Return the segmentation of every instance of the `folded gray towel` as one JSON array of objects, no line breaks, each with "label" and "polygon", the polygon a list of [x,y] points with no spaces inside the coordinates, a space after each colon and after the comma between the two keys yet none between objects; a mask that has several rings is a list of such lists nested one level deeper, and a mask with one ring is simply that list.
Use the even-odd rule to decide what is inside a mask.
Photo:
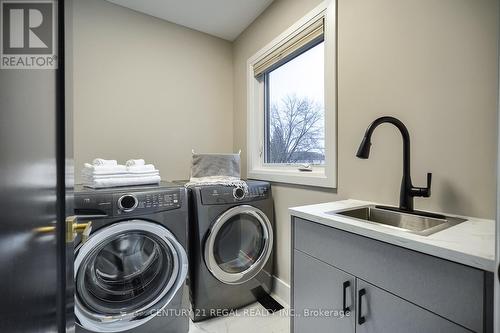
[{"label": "folded gray towel", "polygon": [[240,187],[248,194],[248,187],[245,181],[241,181],[240,164],[240,154],[197,154],[193,152],[190,181],[185,186],[187,187],[217,185],[236,187]]},{"label": "folded gray towel", "polygon": [[235,179],[241,179],[240,162],[240,154],[201,154],[193,153],[192,157],[191,176],[191,181],[207,177],[227,177]]}]

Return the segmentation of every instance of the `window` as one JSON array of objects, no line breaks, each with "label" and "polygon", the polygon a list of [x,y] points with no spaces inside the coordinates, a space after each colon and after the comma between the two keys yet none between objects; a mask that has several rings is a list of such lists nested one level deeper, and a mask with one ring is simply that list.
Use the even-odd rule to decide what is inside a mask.
[{"label": "window", "polygon": [[336,111],[335,6],[333,1],[327,1],[312,11],[248,60],[248,93],[247,119],[248,173],[249,178],[297,184],[327,187],[336,187],[336,159],[335,138],[336,128],[335,119]]},{"label": "window", "polygon": [[324,44],[322,39],[319,44],[315,43],[311,47],[282,65],[265,74],[266,101],[265,108],[265,163],[306,164],[321,165],[325,163],[324,134]]}]

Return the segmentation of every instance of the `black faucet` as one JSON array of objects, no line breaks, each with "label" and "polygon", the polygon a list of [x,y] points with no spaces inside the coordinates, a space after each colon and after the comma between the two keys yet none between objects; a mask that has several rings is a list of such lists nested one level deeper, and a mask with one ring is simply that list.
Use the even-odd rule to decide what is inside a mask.
[{"label": "black faucet", "polygon": [[[427,187],[423,188],[419,187],[415,187],[412,185],[410,169],[410,138],[408,130],[404,124],[399,120],[393,117],[386,116],[384,117],[380,117],[370,124],[365,133],[356,155],[359,158],[366,159],[369,157],[371,142],[371,137],[375,129],[381,124],[386,123],[390,123],[396,126],[401,132],[403,139],[403,174],[400,193],[400,200],[399,209],[400,211],[412,213],[415,212],[413,199],[415,197],[430,197],[431,191],[432,173],[427,173]],[[437,214],[426,213],[422,212],[416,212],[420,215],[424,215],[428,216]],[[393,210],[399,210],[390,207],[380,207]]]}]

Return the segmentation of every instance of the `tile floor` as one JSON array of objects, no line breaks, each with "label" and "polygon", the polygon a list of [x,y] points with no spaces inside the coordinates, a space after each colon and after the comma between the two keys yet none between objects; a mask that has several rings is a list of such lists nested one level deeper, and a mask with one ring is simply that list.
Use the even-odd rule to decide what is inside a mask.
[{"label": "tile floor", "polygon": [[286,308],[273,314],[268,314],[264,307],[257,303],[251,305],[237,311],[231,315],[226,317],[220,317],[197,323],[190,323],[190,329],[189,333],[257,333],[290,333],[288,310],[288,306],[274,296]]}]

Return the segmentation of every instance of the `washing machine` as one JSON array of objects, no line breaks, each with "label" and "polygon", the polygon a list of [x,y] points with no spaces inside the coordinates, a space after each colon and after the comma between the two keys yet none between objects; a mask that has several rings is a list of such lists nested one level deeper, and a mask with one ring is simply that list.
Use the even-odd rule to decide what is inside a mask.
[{"label": "washing machine", "polygon": [[179,333],[187,333],[189,324],[189,300],[186,280],[188,273],[188,202],[187,193],[184,187],[167,183],[154,186],[141,186],[94,190],[78,187],[75,194],[75,212],[80,223],[92,221],[92,230],[87,240],[79,239],[75,249],[74,269],[75,291],[75,319],[77,324],[76,331],[82,333],[99,332],[154,333],[158,332]]},{"label": "washing machine", "polygon": [[191,281],[190,285],[192,310],[191,315],[193,321],[197,322],[205,319],[230,313],[232,310],[240,308],[258,300],[261,295],[270,293],[272,288],[274,224],[274,211],[270,183],[257,181],[248,181],[248,193],[241,188],[217,185],[193,187],[190,192],[192,213],[190,240],[190,265]]}]

